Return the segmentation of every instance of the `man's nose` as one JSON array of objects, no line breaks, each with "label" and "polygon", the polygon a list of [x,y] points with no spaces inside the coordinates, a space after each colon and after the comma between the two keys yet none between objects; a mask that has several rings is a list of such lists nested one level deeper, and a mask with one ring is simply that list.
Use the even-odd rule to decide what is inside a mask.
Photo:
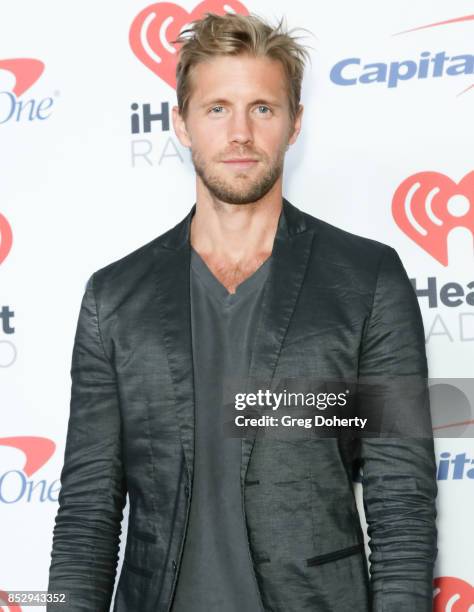
[{"label": "man's nose", "polygon": [[243,110],[243,111],[234,110],[230,119],[228,126],[228,132],[229,142],[247,143],[253,140],[253,136],[251,120],[247,112]]}]

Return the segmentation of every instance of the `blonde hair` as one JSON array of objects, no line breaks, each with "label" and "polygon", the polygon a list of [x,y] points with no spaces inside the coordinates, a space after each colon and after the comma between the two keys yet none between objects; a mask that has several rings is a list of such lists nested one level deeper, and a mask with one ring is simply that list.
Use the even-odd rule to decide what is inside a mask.
[{"label": "blonde hair", "polygon": [[222,16],[207,12],[203,18],[193,21],[172,43],[182,43],[179,53],[179,59],[176,70],[177,86],[177,100],[180,113],[185,119],[191,94],[190,73],[195,65],[218,56],[227,55],[233,56],[247,53],[256,57],[267,57],[281,62],[287,75],[290,111],[291,119],[295,118],[300,102],[302,80],[306,60],[310,59],[309,52],[290,35],[295,30],[287,31],[283,26],[283,17],[274,28],[256,15],[226,14]]}]

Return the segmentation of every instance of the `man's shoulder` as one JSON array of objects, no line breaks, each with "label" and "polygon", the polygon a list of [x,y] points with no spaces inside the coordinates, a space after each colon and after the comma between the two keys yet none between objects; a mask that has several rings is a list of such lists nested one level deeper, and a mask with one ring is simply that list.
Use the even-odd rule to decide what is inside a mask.
[{"label": "man's shoulder", "polygon": [[316,217],[303,211],[307,227],[315,230],[315,239],[314,250],[316,258],[323,259],[336,265],[346,265],[353,268],[377,268],[382,258],[389,252],[394,252],[393,247],[381,241],[354,233]]},{"label": "man's shoulder", "polygon": [[95,288],[105,290],[114,288],[125,289],[136,284],[149,275],[153,273],[156,263],[160,255],[167,246],[168,238],[177,226],[173,226],[153,239],[121,257],[94,271],[92,275]]}]

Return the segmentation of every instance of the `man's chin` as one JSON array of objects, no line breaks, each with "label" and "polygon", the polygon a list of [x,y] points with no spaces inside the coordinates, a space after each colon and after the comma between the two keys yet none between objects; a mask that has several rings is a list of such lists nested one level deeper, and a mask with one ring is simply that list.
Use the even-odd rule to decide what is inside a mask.
[{"label": "man's chin", "polygon": [[245,172],[237,172],[230,181],[228,176],[224,177],[221,175],[207,176],[195,166],[196,170],[203,183],[213,197],[222,202],[235,205],[247,205],[256,203],[264,197],[271,189],[282,172],[276,172],[273,176],[263,174],[256,177],[249,178],[249,173]]},{"label": "man's chin", "polygon": [[253,185],[247,185],[246,188],[236,189],[234,183],[233,185],[222,182],[218,184],[214,184],[210,182],[205,183],[205,184],[211,195],[218,200],[229,204],[240,205],[251,204],[256,202],[262,198],[268,190],[262,189]]}]

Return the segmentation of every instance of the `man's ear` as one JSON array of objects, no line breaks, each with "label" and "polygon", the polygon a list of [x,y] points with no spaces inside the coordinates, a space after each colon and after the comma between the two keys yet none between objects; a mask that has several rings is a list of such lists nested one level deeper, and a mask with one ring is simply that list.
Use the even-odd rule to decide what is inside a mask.
[{"label": "man's ear", "polygon": [[179,107],[176,105],[172,107],[172,117],[174,129],[177,136],[181,144],[185,147],[191,148],[191,140],[188,134],[184,118],[182,116],[179,111]]},{"label": "man's ear", "polygon": [[292,129],[290,132],[290,136],[288,144],[290,145],[295,143],[301,130],[301,126],[304,106],[300,103],[293,122]]}]

